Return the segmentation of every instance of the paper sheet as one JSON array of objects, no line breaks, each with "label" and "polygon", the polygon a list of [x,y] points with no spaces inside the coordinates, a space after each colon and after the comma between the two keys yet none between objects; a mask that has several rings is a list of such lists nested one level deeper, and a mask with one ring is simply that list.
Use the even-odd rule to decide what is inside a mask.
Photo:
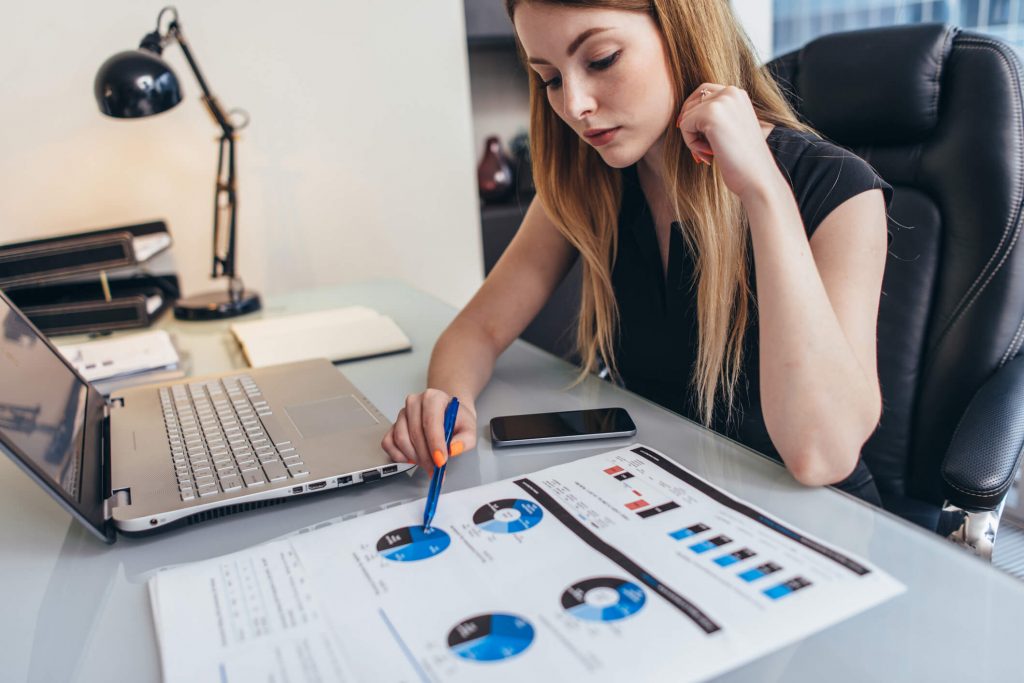
[{"label": "paper sheet", "polygon": [[85,343],[60,345],[58,349],[86,380],[92,382],[157,370],[168,370],[176,368],[180,361],[178,353],[168,333],[162,329],[90,341]]},{"label": "paper sheet", "polygon": [[443,495],[432,531],[423,531],[421,500],[216,559],[163,571],[149,582],[166,681],[320,680],[435,681],[639,680],[695,681],[719,674],[889,599],[904,590],[902,585],[865,561],[820,542],[711,486],[651,448],[632,446],[521,477]]}]

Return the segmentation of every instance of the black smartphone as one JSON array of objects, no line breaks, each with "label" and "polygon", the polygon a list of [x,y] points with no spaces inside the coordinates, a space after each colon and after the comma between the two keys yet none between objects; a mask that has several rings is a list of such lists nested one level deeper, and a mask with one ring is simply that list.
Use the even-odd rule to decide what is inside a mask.
[{"label": "black smartphone", "polygon": [[495,417],[490,422],[492,441],[496,447],[552,443],[581,440],[626,437],[636,435],[636,426],[624,408],[608,408]]}]

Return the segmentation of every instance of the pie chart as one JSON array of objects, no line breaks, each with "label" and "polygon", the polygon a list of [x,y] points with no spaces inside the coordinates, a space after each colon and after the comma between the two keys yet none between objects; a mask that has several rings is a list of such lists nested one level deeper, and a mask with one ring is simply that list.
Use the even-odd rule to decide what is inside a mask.
[{"label": "pie chart", "polygon": [[641,587],[626,580],[610,577],[595,577],[573,584],[562,594],[561,603],[564,609],[575,617],[589,621],[609,622],[624,619],[638,612],[643,606],[646,600],[645,593]]},{"label": "pie chart", "polygon": [[524,531],[538,524],[543,519],[543,510],[538,504],[520,499],[503,499],[489,503],[476,510],[473,516],[473,520],[480,528],[493,533],[510,534]]},{"label": "pie chart", "polygon": [[441,553],[451,544],[451,538],[447,533],[437,527],[426,529],[422,526],[411,526],[396,529],[387,533],[378,540],[376,547],[378,552],[387,559],[398,562],[408,562],[417,561],[429,558]]},{"label": "pie chart", "polygon": [[534,629],[530,623],[521,617],[512,614],[500,613],[476,615],[460,623],[450,630],[447,640],[449,649],[460,658],[473,661],[492,662],[511,658],[523,652],[532,644],[534,637]]}]

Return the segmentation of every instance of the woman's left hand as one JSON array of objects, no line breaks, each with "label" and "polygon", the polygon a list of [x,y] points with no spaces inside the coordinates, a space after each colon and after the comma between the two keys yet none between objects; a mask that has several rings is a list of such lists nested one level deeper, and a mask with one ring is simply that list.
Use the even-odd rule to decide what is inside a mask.
[{"label": "woman's left hand", "polygon": [[685,101],[676,124],[696,161],[709,164],[713,161],[728,188],[742,199],[770,184],[780,172],[765,141],[766,137],[746,91],[736,87],[704,82]]}]

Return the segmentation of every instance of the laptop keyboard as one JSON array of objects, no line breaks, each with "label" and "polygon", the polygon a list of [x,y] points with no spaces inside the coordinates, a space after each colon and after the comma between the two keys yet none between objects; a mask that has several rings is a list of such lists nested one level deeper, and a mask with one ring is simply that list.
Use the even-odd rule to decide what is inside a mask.
[{"label": "laptop keyboard", "polygon": [[187,501],[245,489],[261,489],[286,479],[308,476],[308,471],[292,443],[272,437],[276,418],[259,388],[249,375],[242,375],[159,388],[159,395],[181,499]]}]

